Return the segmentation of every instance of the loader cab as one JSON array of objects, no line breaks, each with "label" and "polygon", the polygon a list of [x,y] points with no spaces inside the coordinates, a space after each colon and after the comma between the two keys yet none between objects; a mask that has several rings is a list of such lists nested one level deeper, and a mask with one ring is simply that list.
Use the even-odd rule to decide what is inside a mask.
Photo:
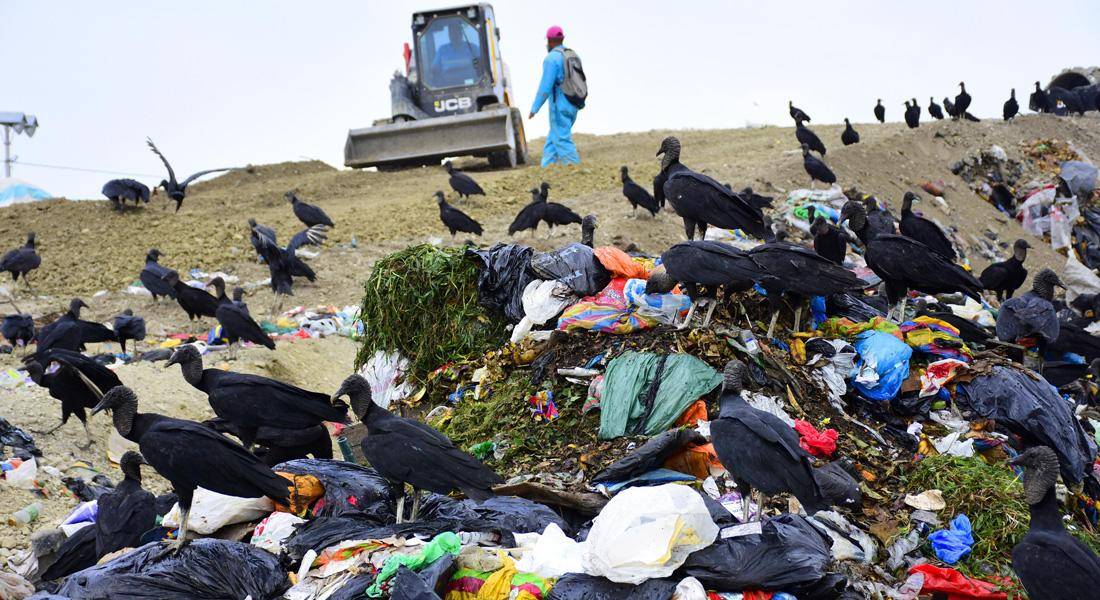
[{"label": "loader cab", "polygon": [[486,4],[474,5],[416,13],[412,18],[412,29],[415,51],[408,67],[410,79],[415,81],[414,90],[416,105],[430,116],[444,116],[476,112],[489,105],[506,102],[502,68],[499,52],[499,29],[495,26],[492,6]]}]

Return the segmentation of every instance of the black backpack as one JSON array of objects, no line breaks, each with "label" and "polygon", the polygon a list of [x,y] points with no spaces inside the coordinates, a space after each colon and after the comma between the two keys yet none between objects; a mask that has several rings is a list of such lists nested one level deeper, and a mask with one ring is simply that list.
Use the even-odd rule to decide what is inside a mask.
[{"label": "black backpack", "polygon": [[559,46],[554,50],[559,50],[563,54],[564,72],[563,80],[560,85],[561,92],[577,109],[584,108],[588,92],[587,83],[581,60],[574,50]]}]

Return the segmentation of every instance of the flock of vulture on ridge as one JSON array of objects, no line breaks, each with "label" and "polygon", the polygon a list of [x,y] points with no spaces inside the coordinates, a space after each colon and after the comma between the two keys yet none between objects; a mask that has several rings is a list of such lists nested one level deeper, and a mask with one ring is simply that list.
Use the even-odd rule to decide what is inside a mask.
[{"label": "flock of vulture on ridge", "polygon": [[[61,577],[80,570],[119,547],[133,546],[151,524],[155,499],[141,488],[140,466],[149,465],[170,482],[181,507],[180,531],[165,551],[176,552],[187,542],[188,516],[196,487],[234,496],[288,499],[287,482],[270,469],[279,462],[298,457],[332,458],[332,447],[324,422],[348,422],[348,409],[367,426],[361,450],[377,472],[396,483],[413,486],[410,519],[417,520],[421,489],[444,494],[457,490],[476,500],[490,497],[501,478],[478,460],[456,448],[447,437],[419,421],[398,417],[373,402],[367,380],[353,374],[330,396],[261,376],[204,367],[200,349],[186,344],[171,352],[166,367],[179,366],[184,381],[206,395],[216,418],[202,423],[139,411],[139,398],[114,372],[81,352],[88,343],[143,339],[145,322],[128,310],[116,318],[113,329],[79,318],[85,302],[74,298],[64,316],[36,332],[29,314],[5,316],[2,335],[17,346],[38,345],[25,361],[31,377],[62,403],[62,427],[73,414],[87,427],[87,413],[109,412],[113,428],[141,450],[123,457],[124,481],[101,506],[97,524],[68,539],[48,577]],[[959,254],[939,226],[912,210],[919,196],[906,192],[898,219],[873,196],[854,197],[842,207],[839,224],[811,213],[812,244],[798,245],[777,234],[763,211],[772,200],[746,189],[739,192],[681,163],[681,141],[667,136],[658,149],[661,167],[651,194],[621,169],[624,196],[635,211],[640,206],[654,216],[668,203],[682,219],[687,240],[669,247],[647,284],[647,292],[666,293],[679,284],[693,303],[681,327],[690,327],[696,307],[710,305],[702,324],[708,324],[720,293],[741,293],[758,286],[766,291],[771,315],[767,336],[772,336],[784,305],[794,307],[793,331],[800,331],[802,306],[812,297],[845,294],[905,319],[910,290],[928,294],[959,293],[978,300],[985,289],[1003,301],[995,333],[1002,341],[1039,337],[1041,350],[1067,344],[1100,360],[1100,345],[1076,323],[1062,320],[1053,292],[1062,282],[1047,268],[1036,274],[1029,292],[1014,295],[1027,282],[1027,241],[1016,241],[1011,258],[987,267],[978,279],[956,263]],[[810,514],[829,507],[796,434],[775,416],[749,406],[740,395],[747,367],[733,360],[725,368],[719,415],[711,424],[714,447],[745,499],[745,519],[751,494],[793,494]],[[1032,515],[1031,530],[1013,551],[1014,567],[1032,597],[1043,598],[1050,585],[1084,598],[1100,585],[1100,559],[1064,531],[1054,494],[1059,460],[1049,448],[1033,447],[1013,460],[1025,468],[1024,486]],[[239,287],[229,299],[223,279],[211,279],[214,295],[182,283],[177,272],[160,265],[161,252],[151,249],[139,278],[155,298],[174,298],[190,318],[215,317],[230,343],[244,340],[274,348],[274,344],[251,317]],[[333,221],[289,191],[286,198],[306,227],[281,248],[273,230],[250,219],[249,225],[256,253],[270,266],[275,294],[289,294],[295,277],[315,277],[294,253],[301,245],[320,244]],[[550,185],[543,182],[509,228],[510,233],[581,223],[584,243],[591,245],[595,221],[548,199]],[[804,124],[810,117],[790,104],[806,171],[813,181],[835,184],[836,177],[812,151],[825,155],[823,143]],[[27,275],[41,265],[31,233],[25,245],[4,255],[0,267],[30,287]],[[441,221],[453,233],[482,234],[482,227],[436,192]],[[843,265],[849,247],[858,245],[869,267],[884,285],[880,294],[867,294],[871,286]],[[738,230],[763,242],[748,250],[702,238],[709,226]],[[450,185],[462,199],[485,192],[470,176],[446,164]],[[178,184],[169,166],[170,178],[161,184],[179,206],[193,177]],[[969,95],[948,105],[948,115],[966,119]],[[968,322],[959,326],[964,335],[992,335]],[[843,135],[845,144],[859,141],[849,122]],[[395,518],[405,519],[403,494]],[[1057,578],[1050,577],[1050,565],[1059,565]]]}]

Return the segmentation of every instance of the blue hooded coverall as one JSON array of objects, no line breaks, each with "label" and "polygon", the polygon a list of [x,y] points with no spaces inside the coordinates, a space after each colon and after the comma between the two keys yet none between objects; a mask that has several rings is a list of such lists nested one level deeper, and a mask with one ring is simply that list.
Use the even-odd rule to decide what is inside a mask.
[{"label": "blue hooded coverall", "polygon": [[550,102],[549,115],[550,129],[545,142],[541,163],[542,168],[554,163],[576,164],[580,162],[579,154],[571,137],[571,129],[576,118],[578,110],[560,91],[560,85],[564,78],[564,62],[563,53],[555,49],[549,52],[543,62],[543,72],[539,87],[531,111],[532,115],[537,113],[548,98]]}]

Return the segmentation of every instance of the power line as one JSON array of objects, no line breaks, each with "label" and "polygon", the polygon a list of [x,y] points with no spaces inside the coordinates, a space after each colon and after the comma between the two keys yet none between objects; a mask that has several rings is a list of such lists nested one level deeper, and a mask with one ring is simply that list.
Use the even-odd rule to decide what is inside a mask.
[{"label": "power line", "polygon": [[65,166],[45,164],[20,161],[15,162],[21,166],[29,166],[43,168],[84,172],[112,175],[124,175],[146,177],[162,177],[164,174],[155,174],[139,173],[115,171],[76,167]]}]

